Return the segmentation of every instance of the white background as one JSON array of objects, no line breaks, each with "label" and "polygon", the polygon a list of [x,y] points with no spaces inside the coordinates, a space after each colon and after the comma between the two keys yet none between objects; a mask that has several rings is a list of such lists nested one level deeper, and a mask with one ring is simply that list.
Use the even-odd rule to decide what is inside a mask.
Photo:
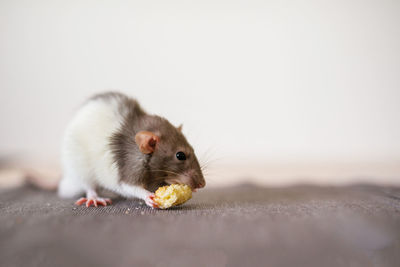
[{"label": "white background", "polygon": [[400,120],[400,1],[277,1],[220,1],[42,1],[1,0],[0,6],[0,156],[57,162],[63,129],[77,107],[91,94],[112,89],[121,91],[137,97],[148,112],[163,115],[175,124],[184,123],[184,131],[199,153],[200,157],[226,163],[256,164],[327,163],[343,164],[362,163],[400,165]]}]

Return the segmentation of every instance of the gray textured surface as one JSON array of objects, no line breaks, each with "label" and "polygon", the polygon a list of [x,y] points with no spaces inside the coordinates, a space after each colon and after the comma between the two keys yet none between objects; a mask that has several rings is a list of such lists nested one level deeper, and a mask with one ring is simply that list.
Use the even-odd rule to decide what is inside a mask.
[{"label": "gray textured surface", "polygon": [[248,185],[229,188],[204,190],[195,194],[194,198],[183,206],[172,210],[151,210],[136,200],[116,200],[112,206],[103,208],[74,207],[73,201],[58,199],[55,193],[39,191],[29,187],[0,192],[0,266],[197,266],[400,266],[400,188],[367,186],[331,187],[297,186],[282,188],[261,188]]}]

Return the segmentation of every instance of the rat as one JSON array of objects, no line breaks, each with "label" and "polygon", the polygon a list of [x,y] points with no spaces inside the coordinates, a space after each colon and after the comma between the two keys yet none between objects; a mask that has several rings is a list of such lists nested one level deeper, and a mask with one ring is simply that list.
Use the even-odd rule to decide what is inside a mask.
[{"label": "rat", "polygon": [[85,203],[88,208],[92,205],[96,207],[111,204],[111,199],[98,196],[97,190],[101,187],[127,198],[138,198],[144,200],[147,205],[154,208],[158,207],[154,200],[154,192],[158,187],[170,184],[185,184],[191,187],[193,191],[204,187],[206,183],[193,148],[182,133],[182,125],[175,127],[165,118],[155,115],[150,115],[143,110],[138,101],[124,94],[116,92],[108,92],[92,96],[80,107],[67,127],[63,138],[61,155],[62,175],[58,188],[58,195],[63,198],[71,198],[86,194],[76,202],[77,206]]}]

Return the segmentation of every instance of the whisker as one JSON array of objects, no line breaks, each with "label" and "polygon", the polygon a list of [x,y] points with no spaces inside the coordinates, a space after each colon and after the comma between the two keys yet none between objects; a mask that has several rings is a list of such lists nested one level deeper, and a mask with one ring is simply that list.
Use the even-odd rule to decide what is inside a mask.
[{"label": "whisker", "polygon": [[152,177],[153,180],[158,181],[162,181],[166,179],[166,177],[169,177],[167,176],[159,176],[157,177]]},{"label": "whisker", "polygon": [[179,173],[171,171],[163,170],[148,170],[151,172],[164,172],[173,174],[179,176],[177,175],[181,175]]}]

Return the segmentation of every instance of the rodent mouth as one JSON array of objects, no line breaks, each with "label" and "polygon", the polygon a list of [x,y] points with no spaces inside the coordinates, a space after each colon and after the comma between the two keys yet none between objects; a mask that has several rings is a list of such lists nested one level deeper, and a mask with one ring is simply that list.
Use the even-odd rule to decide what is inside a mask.
[{"label": "rodent mouth", "polygon": [[183,184],[180,180],[176,179],[169,179],[164,181],[166,182],[166,183],[170,185],[173,184]]},{"label": "rodent mouth", "polygon": [[171,178],[165,180],[165,183],[170,184],[168,185],[175,184],[185,184],[191,187],[193,191],[194,190],[195,190],[194,186],[192,184],[189,179],[190,178],[183,175],[180,176]]},{"label": "rodent mouth", "polygon": [[187,185],[191,188],[193,192],[197,192],[198,187],[196,187],[192,180],[191,181],[190,177],[183,175],[180,176],[171,178],[165,180],[165,183],[170,184],[168,185],[175,184],[183,184]]}]

